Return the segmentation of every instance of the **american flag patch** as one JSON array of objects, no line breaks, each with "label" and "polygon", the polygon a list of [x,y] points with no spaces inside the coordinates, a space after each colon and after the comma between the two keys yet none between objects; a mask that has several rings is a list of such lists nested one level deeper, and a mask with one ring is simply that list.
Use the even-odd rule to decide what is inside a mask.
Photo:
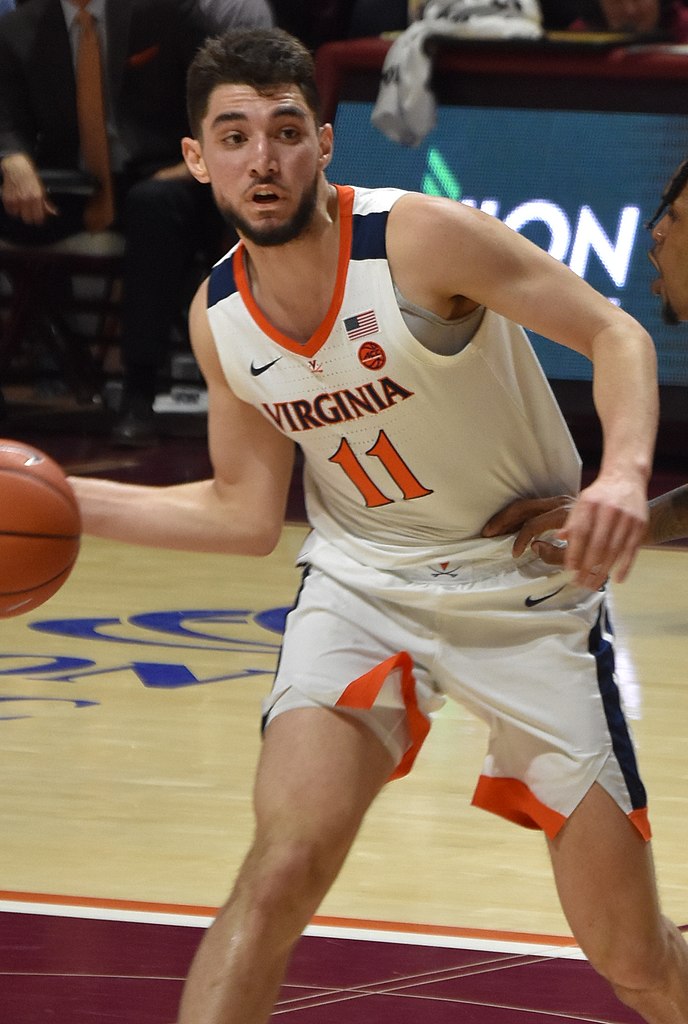
[{"label": "american flag patch", "polygon": [[351,340],[355,340],[361,337],[378,332],[379,328],[375,313],[372,309],[344,319],[344,325],[348,335]]}]

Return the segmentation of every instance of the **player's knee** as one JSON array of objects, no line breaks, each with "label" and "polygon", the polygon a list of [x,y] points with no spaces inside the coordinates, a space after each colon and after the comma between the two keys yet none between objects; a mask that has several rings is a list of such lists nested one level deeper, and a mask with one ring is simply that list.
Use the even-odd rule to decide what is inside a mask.
[{"label": "player's knee", "polygon": [[610,943],[603,955],[590,959],[593,965],[610,983],[621,1000],[633,1006],[647,993],[659,991],[665,988],[668,984],[672,969],[672,951],[667,930],[662,929],[658,934],[643,936],[629,936],[616,943]]},{"label": "player's knee", "polygon": [[267,908],[280,905],[284,911],[290,903],[297,913],[300,906],[314,907],[327,892],[339,869],[349,845],[338,841],[337,837],[331,836],[324,839],[287,839],[273,844],[263,851],[257,897],[258,901]]}]

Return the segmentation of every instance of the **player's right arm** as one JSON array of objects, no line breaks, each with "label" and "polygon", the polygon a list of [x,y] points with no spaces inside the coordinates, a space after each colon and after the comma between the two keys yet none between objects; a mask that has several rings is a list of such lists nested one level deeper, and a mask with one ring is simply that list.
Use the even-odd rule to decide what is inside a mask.
[{"label": "player's right arm", "polygon": [[237,399],[227,383],[218,358],[207,317],[206,300],[207,283],[202,284],[190,309],[190,331],[192,346],[209,390],[208,433],[213,479],[162,487],[129,484],[90,478],[70,478],[80,504],[85,533],[138,544],[196,551],[265,555],[276,545],[282,528],[294,460],[294,446],[253,407]]}]

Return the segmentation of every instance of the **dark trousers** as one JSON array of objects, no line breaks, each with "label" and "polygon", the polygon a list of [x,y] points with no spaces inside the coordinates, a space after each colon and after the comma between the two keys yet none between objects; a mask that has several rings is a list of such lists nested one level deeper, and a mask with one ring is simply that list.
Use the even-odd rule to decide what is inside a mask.
[{"label": "dark trousers", "polygon": [[[159,180],[148,178],[134,182],[118,181],[118,218],[114,228],[122,232],[126,240],[121,320],[121,350],[127,390],[153,399],[158,372],[166,366],[173,324],[182,319],[195,287],[219,256],[227,233],[213,200],[210,188],[188,178]],[[61,214],[39,228],[24,225],[15,218],[9,218],[0,204],[0,237],[25,244],[44,244],[83,230],[83,197],[55,196]]]},{"label": "dark trousers", "polygon": [[171,328],[184,311],[197,285],[220,254],[223,226],[209,187],[186,179],[159,180],[149,179],[134,184],[127,192],[122,203],[121,225],[126,241],[123,295],[121,352],[125,370],[125,385],[128,389],[149,394],[154,388],[156,371],[164,365],[168,354]]}]

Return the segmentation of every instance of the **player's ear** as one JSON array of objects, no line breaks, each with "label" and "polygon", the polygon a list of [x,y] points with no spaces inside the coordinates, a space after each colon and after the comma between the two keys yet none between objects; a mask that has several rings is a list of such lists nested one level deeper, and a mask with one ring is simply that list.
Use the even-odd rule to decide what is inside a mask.
[{"label": "player's ear", "polygon": [[321,170],[324,170],[330,163],[332,158],[334,141],[332,127],[329,123],[320,127],[319,132],[319,138],[320,156],[319,158]]},{"label": "player's ear", "polygon": [[200,143],[196,140],[189,137],[184,137],[181,142],[183,157],[191,174],[201,183],[208,183],[210,179],[205,164],[203,157]]}]

